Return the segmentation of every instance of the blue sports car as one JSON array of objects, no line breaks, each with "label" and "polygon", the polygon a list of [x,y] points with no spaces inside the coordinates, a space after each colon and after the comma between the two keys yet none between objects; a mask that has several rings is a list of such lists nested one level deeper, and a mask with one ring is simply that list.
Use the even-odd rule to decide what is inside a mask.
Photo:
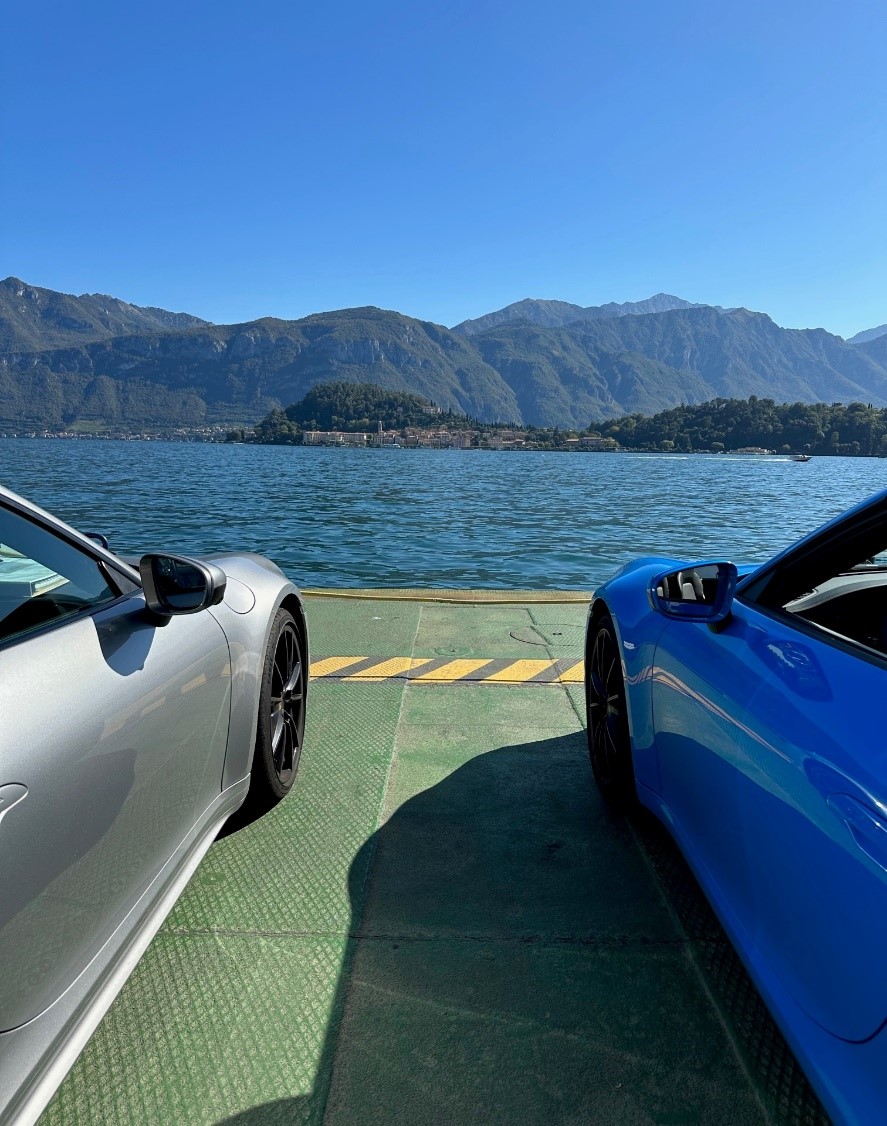
[{"label": "blue sports car", "polygon": [[639,802],[658,816],[674,836],[829,1113],[838,1122],[883,1123],[887,1118],[887,741],[884,706],[887,695],[887,490],[834,520],[762,566],[738,569],[728,561],[691,564],[659,557],[633,561],[597,590],[590,608],[586,644],[586,694],[590,759],[599,789],[612,801],[627,807]]}]

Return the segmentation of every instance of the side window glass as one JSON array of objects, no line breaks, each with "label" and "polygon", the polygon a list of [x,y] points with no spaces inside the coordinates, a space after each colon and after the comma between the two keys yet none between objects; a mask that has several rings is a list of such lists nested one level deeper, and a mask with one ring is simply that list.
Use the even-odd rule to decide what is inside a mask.
[{"label": "side window glass", "polygon": [[810,590],[786,603],[783,608],[787,612],[842,638],[852,641],[887,656],[887,572],[874,568],[867,572],[861,570],[835,575],[823,580]]},{"label": "side window glass", "polygon": [[770,573],[741,593],[740,597],[791,616],[823,630],[827,635],[855,643],[882,656],[887,656],[887,526],[880,516],[825,538],[822,543],[798,552],[797,557],[775,567]]},{"label": "side window glass", "polygon": [[98,564],[92,557],[45,528],[8,509],[0,507],[0,642],[101,605],[116,598],[119,593],[109,583]]}]

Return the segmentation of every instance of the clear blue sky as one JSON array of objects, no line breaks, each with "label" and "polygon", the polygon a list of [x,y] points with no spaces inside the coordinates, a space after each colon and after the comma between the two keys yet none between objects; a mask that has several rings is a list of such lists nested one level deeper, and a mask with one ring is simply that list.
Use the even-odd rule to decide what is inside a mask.
[{"label": "clear blue sky", "polygon": [[881,1],[558,0],[493,0],[292,2],[31,0],[4,6],[0,53],[0,273],[68,292],[101,292],[227,322],[372,303],[449,325],[530,295],[587,304],[642,298],[662,289],[698,301],[761,309],[788,327],[822,326],[844,335],[887,321],[887,6]]}]

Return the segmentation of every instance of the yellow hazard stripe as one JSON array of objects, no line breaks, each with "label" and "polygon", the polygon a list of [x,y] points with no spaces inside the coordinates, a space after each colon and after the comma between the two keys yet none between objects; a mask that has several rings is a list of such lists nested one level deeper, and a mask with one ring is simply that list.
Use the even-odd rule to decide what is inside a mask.
[{"label": "yellow hazard stripe", "polygon": [[350,666],[357,664],[368,658],[360,656],[353,656],[349,657],[330,657],[317,661],[310,666],[310,677],[316,677],[330,676]]},{"label": "yellow hazard stripe", "polygon": [[584,664],[583,660],[556,659],[461,658],[449,660],[438,657],[404,657],[378,658],[352,656],[320,658],[311,665],[311,678],[332,678],[341,682],[378,683],[394,679],[427,684],[472,683],[525,684],[581,684],[584,680]]},{"label": "yellow hazard stripe", "polygon": [[491,659],[458,659],[450,662],[434,670],[411,679],[423,682],[452,682],[460,679],[491,663]]},{"label": "yellow hazard stripe", "polygon": [[584,660],[579,660],[572,667],[561,673],[558,679],[562,683],[582,683],[584,680]]},{"label": "yellow hazard stripe", "polygon": [[551,660],[529,660],[523,659],[514,662],[506,668],[490,675],[484,680],[492,682],[523,683],[551,668],[555,662]]},{"label": "yellow hazard stripe", "polygon": [[387,659],[377,664],[350,675],[346,674],[342,679],[349,681],[377,681],[400,675],[405,672],[422,667],[432,662],[433,658],[398,658]]}]

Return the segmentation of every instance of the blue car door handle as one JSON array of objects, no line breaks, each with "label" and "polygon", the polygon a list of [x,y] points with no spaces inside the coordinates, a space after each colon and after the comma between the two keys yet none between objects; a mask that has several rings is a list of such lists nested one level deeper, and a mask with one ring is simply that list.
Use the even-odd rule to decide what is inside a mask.
[{"label": "blue car door handle", "polygon": [[829,795],[827,802],[829,806],[847,825],[856,844],[866,855],[887,872],[887,820],[870,808],[847,794],[839,793]]}]

